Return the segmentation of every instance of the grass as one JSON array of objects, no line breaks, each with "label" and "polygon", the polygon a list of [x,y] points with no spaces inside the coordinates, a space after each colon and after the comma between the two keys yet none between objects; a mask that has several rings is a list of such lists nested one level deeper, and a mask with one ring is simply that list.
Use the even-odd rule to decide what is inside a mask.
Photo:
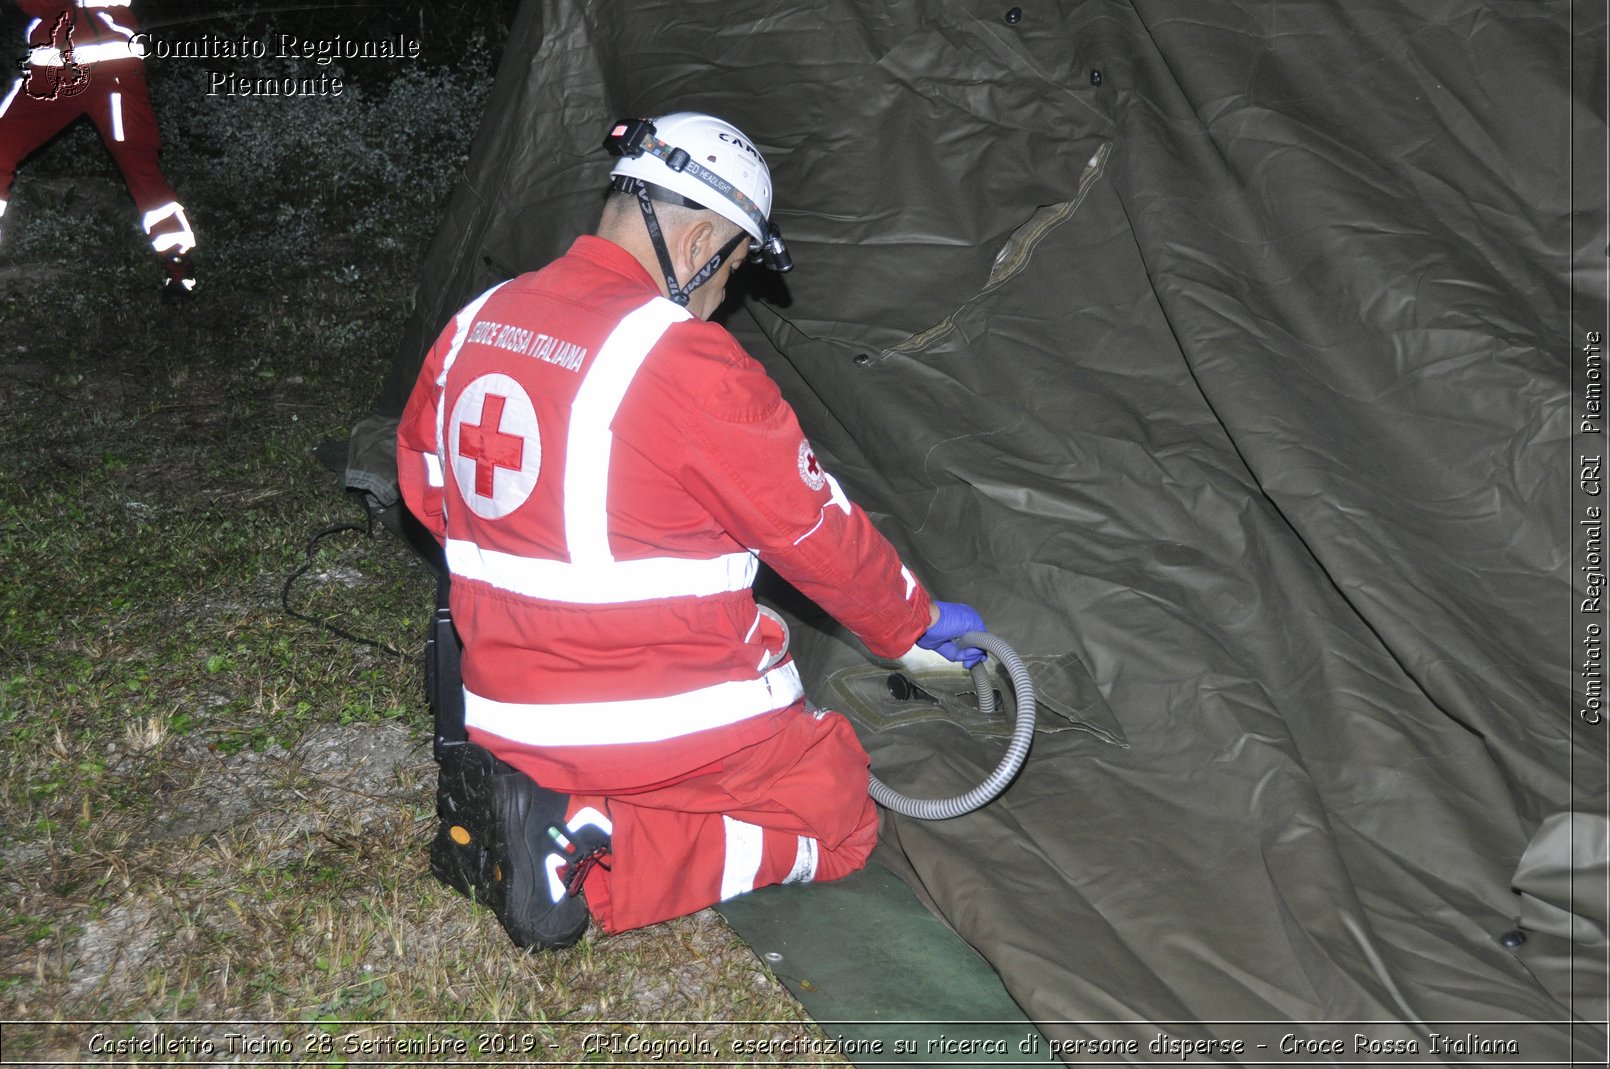
[{"label": "grass", "polygon": [[[397,1043],[465,1041],[464,1061],[638,1060],[658,1042],[675,1059],[695,1037],[718,1055],[727,1039],[817,1035],[797,1003],[713,911],[553,954],[519,953],[495,922],[428,876],[434,783],[418,653],[434,587],[427,569],[395,538],[348,532],[323,540],[294,596],[296,608],[405,654],[348,641],[286,615],[279,594],[317,528],[363,516],[312,454],[369,412],[410,304],[414,277],[472,132],[450,122],[479,104],[467,81],[412,71],[344,98],[342,110],[210,100],[196,93],[197,72],[180,70],[153,85],[169,144],[164,157],[199,230],[202,289],[182,307],[158,300],[158,274],[108,156],[82,123],[25,163],[13,195],[0,256],[0,424],[8,448],[0,485],[0,855],[0,1011],[4,1060],[87,1060],[92,1042],[124,1061],[167,1060],[140,1045],[155,1033],[215,1050],[329,1062],[397,1060]],[[415,117],[406,145],[380,135],[397,112]],[[603,1030],[640,1038],[586,1051],[585,1036]]]}]

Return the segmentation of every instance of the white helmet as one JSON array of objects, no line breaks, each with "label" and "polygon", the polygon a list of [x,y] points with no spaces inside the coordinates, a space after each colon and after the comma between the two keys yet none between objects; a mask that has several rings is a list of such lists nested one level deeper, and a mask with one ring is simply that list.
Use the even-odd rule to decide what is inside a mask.
[{"label": "white helmet", "polygon": [[677,194],[723,216],[746,231],[757,244],[767,241],[773,188],[765,159],[742,132],[724,120],[702,113],[678,112],[650,120],[621,120],[613,128],[604,146],[620,158],[610,174],[643,181]]}]

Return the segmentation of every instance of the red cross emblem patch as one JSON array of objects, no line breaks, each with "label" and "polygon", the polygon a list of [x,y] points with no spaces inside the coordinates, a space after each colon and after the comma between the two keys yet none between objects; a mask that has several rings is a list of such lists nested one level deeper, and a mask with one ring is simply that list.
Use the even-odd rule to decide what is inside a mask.
[{"label": "red cross emblem patch", "polygon": [[541,468],[541,443],[535,412],[528,395],[517,381],[504,374],[487,374],[476,379],[461,392],[454,405],[449,428],[449,447],[454,479],[465,502],[476,515],[491,519],[503,517],[525,503],[535,487]]},{"label": "red cross emblem patch", "polygon": [[812,490],[821,490],[826,483],[827,476],[817,459],[807,440],[802,440],[799,447],[798,462],[799,473],[804,483]]}]

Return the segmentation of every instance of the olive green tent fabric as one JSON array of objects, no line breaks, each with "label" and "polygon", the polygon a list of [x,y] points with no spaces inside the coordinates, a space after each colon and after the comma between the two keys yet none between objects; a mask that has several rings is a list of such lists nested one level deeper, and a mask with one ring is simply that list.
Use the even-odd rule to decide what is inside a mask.
[{"label": "olive green tent fabric", "polygon": [[[1440,1061],[1428,1033],[1514,1037],[1522,1059],[1604,1056],[1604,729],[1574,716],[1584,683],[1573,662],[1571,342],[1594,326],[1604,245],[1601,213],[1572,202],[1572,137],[1605,123],[1595,72],[1572,65],[1573,42],[1604,40],[1604,8],[1558,2],[1106,0],[1012,6],[945,1],[741,0],[719,4],[545,0],[522,9],[467,173],[423,277],[417,311],[382,409],[394,415],[428,342],[460,304],[496,280],[548,261],[594,221],[609,164],[599,142],[613,118],[694,107],[726,116],[752,135],[773,165],[779,220],[797,266],[784,280],[757,277],[726,321],[783,386],[822,456],[940,598],[969,601],[1021,652],[1068,673],[1057,719],[1086,729],[1042,732],[1019,779],[997,804],[952,822],[890,822],[909,880],[985,959],[1049,1039],[1150,1038],[1164,1020],[1181,1036],[1231,1037],[1254,1021],[1290,1022],[1300,1036],[1370,1027]],[[1004,741],[939,714],[860,722],[876,772],[908,794],[955,794],[989,772]],[[829,694],[869,660],[854,642],[805,609],[795,614],[795,650],[813,694]],[[1555,921],[1519,950],[1499,938],[1539,914]]]}]

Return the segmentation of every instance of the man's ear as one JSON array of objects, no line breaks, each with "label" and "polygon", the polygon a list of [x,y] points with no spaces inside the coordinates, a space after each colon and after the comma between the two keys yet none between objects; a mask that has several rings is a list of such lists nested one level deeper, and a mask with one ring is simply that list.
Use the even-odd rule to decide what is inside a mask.
[{"label": "man's ear", "polygon": [[703,220],[687,228],[683,244],[688,260],[686,266],[690,274],[697,272],[716,252],[718,247],[714,244],[715,226],[708,220]]}]

